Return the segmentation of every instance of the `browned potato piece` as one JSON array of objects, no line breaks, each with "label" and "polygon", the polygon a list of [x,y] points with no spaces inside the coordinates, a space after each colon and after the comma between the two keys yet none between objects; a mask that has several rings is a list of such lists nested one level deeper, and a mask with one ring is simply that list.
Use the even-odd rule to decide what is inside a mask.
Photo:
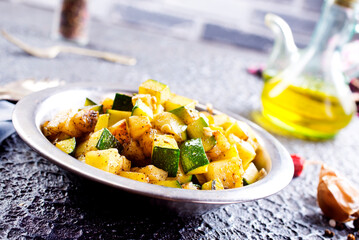
[{"label": "browned potato piece", "polygon": [[68,117],[62,129],[62,131],[72,137],[80,137],[85,133],[87,133],[93,131],[97,122],[99,114],[98,111],[96,111],[89,109],[85,109],[76,113],[70,118]]},{"label": "browned potato piece", "polygon": [[136,166],[145,166],[149,164],[150,163],[145,157],[142,149],[137,141],[131,139],[130,143],[125,146],[123,152],[121,153],[127,157],[125,158],[131,159],[132,163]]},{"label": "browned potato piece", "polygon": [[144,133],[139,139],[139,143],[141,147],[146,158],[150,158],[152,154],[153,142],[155,136],[157,132],[158,131],[154,129],[150,129]]},{"label": "browned potato piece", "polygon": [[168,175],[169,174],[165,171],[161,169],[156,167],[153,165],[148,165],[145,167],[141,168],[136,172],[140,172],[145,174],[148,178],[150,182],[161,181],[167,180],[166,179]]},{"label": "browned potato piece", "polygon": [[126,145],[130,143],[130,137],[127,125],[126,119],[123,119],[118,122],[110,127],[109,126],[109,130],[114,137],[123,145]]},{"label": "browned potato piece", "polygon": [[223,160],[211,162],[208,167],[208,172],[203,174],[206,178],[207,181],[218,179],[220,179],[223,184],[224,188],[232,188],[239,187],[241,186],[243,169],[241,163],[240,159],[230,159],[226,160]]}]

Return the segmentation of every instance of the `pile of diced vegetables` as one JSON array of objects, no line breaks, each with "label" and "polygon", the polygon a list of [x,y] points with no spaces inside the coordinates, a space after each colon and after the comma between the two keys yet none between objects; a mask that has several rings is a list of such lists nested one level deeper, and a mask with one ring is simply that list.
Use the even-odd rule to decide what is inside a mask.
[{"label": "pile of diced vegetables", "polygon": [[45,136],[61,150],[92,166],[117,175],[139,181],[169,187],[199,190],[217,190],[235,188],[250,184],[265,176],[266,172],[263,168],[258,170],[253,162],[259,145],[254,133],[247,123],[233,119],[224,114],[213,115],[211,110],[200,112],[195,109],[196,101],[172,93],[167,85],[150,79],[140,85],[138,94],[129,95],[116,92],[114,99],[105,98],[100,105],[87,98],[83,108],[62,112],[42,125],[42,130]]}]

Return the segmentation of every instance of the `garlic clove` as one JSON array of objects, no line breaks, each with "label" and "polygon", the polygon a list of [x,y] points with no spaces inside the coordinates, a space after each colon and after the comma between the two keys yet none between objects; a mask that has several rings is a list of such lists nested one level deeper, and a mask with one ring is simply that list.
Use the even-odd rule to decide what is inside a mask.
[{"label": "garlic clove", "polygon": [[343,222],[353,220],[359,217],[359,191],[347,180],[337,175],[336,172],[325,165],[322,165],[317,192],[317,198],[319,206],[322,210],[324,214],[330,218],[334,219],[338,221]]}]

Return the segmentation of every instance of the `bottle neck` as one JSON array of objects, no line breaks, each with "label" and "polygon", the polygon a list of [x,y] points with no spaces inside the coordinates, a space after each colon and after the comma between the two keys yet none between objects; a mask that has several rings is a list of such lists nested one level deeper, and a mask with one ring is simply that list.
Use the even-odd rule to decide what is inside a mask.
[{"label": "bottle neck", "polygon": [[355,13],[354,8],[345,7],[336,3],[331,0],[327,0],[323,8],[321,17],[316,27],[315,32],[313,36],[309,45],[309,48],[315,48],[317,51],[322,52],[329,49],[333,50],[339,48],[343,45],[349,41],[354,33],[355,25]]}]

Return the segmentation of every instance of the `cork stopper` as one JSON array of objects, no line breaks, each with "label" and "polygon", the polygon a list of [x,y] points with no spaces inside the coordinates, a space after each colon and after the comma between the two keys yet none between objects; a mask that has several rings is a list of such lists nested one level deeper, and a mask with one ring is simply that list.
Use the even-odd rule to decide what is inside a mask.
[{"label": "cork stopper", "polygon": [[343,7],[350,8],[354,8],[355,6],[358,2],[358,0],[335,0],[335,4],[339,5]]}]

